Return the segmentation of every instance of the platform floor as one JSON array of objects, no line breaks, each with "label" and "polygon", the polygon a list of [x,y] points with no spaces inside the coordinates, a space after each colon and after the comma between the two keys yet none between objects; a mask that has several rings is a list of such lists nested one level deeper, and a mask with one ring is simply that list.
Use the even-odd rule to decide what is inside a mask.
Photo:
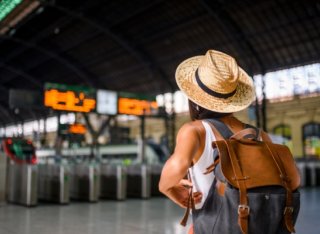
[{"label": "platform floor", "polygon": [[[101,201],[98,203],[73,203],[63,206],[51,204],[40,204],[34,208],[28,208],[16,205],[8,204],[0,207],[0,233],[3,234],[183,234],[187,232],[186,228],[181,227],[178,223],[183,214],[183,210],[178,207],[168,200],[164,198],[153,198],[148,200],[129,199],[121,202],[111,201]],[[320,234],[320,224],[319,220],[320,212],[320,188],[302,189],[301,210],[296,227],[297,234]]]}]

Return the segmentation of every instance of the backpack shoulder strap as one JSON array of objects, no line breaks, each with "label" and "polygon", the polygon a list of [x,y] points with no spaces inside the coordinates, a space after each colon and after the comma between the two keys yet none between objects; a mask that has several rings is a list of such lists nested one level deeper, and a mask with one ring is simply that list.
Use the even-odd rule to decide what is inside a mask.
[{"label": "backpack shoulder strap", "polygon": [[261,130],[249,124],[244,124],[244,129],[236,133],[232,136],[229,138],[238,140],[243,139],[249,139],[260,140],[261,136]]},{"label": "backpack shoulder strap", "polygon": [[[194,210],[195,209],[195,205],[193,197],[193,191],[191,186],[189,189],[188,202],[188,204],[185,211],[184,215],[181,221],[180,220],[180,225],[181,225],[185,227],[187,223],[190,211],[190,209]],[[191,179],[191,177],[190,172],[188,169],[188,175],[187,175],[189,182]]]},{"label": "backpack shoulder strap", "polygon": [[[209,124],[216,137],[216,141],[220,141],[222,140],[229,139],[233,134],[233,133],[228,126],[221,121],[216,119],[206,119],[205,121]],[[213,154],[214,162],[205,169],[207,170],[203,173],[206,174],[208,174],[214,171],[215,169],[218,165],[220,161],[219,157],[218,156],[218,152],[216,149]],[[219,179],[221,181],[225,181],[225,179],[223,175],[222,174],[220,175],[216,175]],[[215,147],[213,141],[213,147]]]},{"label": "backpack shoulder strap", "polygon": [[209,123],[213,130],[216,135],[217,140],[229,139],[233,134],[233,133],[228,126],[221,121],[216,119],[206,119],[205,121]]},{"label": "backpack shoulder strap", "polygon": [[230,138],[236,139],[247,138],[253,138],[257,140],[261,139],[264,141],[271,141],[267,134],[265,133],[261,130],[249,124],[244,124],[245,128],[242,130],[234,134],[231,130],[226,124],[221,121],[217,119],[206,119],[205,121],[209,123],[213,130],[216,135],[217,140],[229,139]]}]

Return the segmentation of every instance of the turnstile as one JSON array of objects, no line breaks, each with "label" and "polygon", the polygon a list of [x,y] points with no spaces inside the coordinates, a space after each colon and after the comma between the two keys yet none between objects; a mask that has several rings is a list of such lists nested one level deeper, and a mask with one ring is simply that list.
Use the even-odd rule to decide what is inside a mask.
[{"label": "turnstile", "polygon": [[301,180],[301,187],[310,186],[320,186],[320,161],[318,160],[314,160],[311,159],[307,160],[301,160],[297,162],[297,166],[300,172]]},{"label": "turnstile", "polygon": [[69,203],[70,178],[70,174],[69,169],[67,165],[59,164],[49,164],[38,164],[38,199],[42,200],[60,203],[61,204],[65,204]]},{"label": "turnstile", "polygon": [[315,186],[320,185],[320,161],[316,160],[311,160],[306,163],[306,185],[309,186]]},{"label": "turnstile", "polygon": [[135,165],[131,165],[127,167],[127,196],[130,197],[138,197],[146,199],[151,197],[151,169],[149,165],[143,164],[137,164]]},{"label": "turnstile", "polygon": [[163,166],[162,164],[152,164],[151,167],[151,195],[154,196],[163,196],[163,194],[159,191],[159,187],[158,187],[160,179],[161,173]]},{"label": "turnstile", "polygon": [[300,185],[301,187],[305,187],[307,184],[307,178],[305,177],[307,177],[306,173],[307,175],[306,162],[304,161],[300,161],[296,162],[296,163],[298,170],[299,168],[300,176]]},{"label": "turnstile", "polygon": [[315,185],[318,186],[320,186],[320,162],[319,160],[316,164],[315,171],[315,175],[316,181]]},{"label": "turnstile", "polygon": [[6,163],[7,157],[2,153],[0,153],[0,205],[4,204],[5,203],[6,195]]},{"label": "turnstile", "polygon": [[126,199],[127,195],[127,174],[126,169],[125,167],[121,165],[105,164],[101,164],[100,171],[101,169],[100,184],[101,184],[100,191],[100,197],[103,198],[109,198],[118,200],[122,200]]},{"label": "turnstile", "polygon": [[97,202],[99,197],[100,191],[100,170],[98,165],[93,163],[88,163],[82,162],[82,163],[71,165],[70,170],[70,198],[72,199],[83,200],[93,202]]},{"label": "turnstile", "polygon": [[7,188],[8,196],[8,201],[14,203],[20,204],[28,206],[33,206],[37,205],[37,175],[38,177],[37,165],[25,164],[16,164],[11,160],[8,166],[8,184]]}]

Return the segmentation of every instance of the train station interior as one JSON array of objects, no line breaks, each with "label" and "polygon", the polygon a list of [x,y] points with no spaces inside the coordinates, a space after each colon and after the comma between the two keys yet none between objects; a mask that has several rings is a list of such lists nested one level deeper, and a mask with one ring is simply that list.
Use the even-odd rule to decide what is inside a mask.
[{"label": "train station interior", "polygon": [[160,193],[158,185],[163,166],[173,153],[176,142],[176,136],[181,126],[190,121],[188,99],[179,89],[175,80],[175,72],[178,65],[187,58],[205,54],[207,50],[213,49],[231,55],[253,80],[257,97],[248,108],[234,114],[238,119],[267,132],[274,143],[285,145],[290,149],[300,174],[301,209],[295,226],[296,234],[319,234],[320,178],[320,2],[316,0],[170,0],[89,0],[0,0],[0,234],[187,234],[192,221],[190,217],[186,228],[179,224],[185,211]]}]

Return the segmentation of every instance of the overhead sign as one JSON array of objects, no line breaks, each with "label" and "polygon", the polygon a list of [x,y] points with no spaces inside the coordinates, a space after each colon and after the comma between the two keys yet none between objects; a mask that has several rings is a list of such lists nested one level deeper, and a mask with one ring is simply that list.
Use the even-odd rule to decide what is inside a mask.
[{"label": "overhead sign", "polygon": [[85,134],[87,130],[85,125],[77,123],[75,124],[73,124],[69,126],[69,133],[76,134]]},{"label": "overhead sign", "polygon": [[46,107],[50,107],[55,110],[67,111],[74,112],[90,112],[95,110],[96,106],[95,94],[95,90],[90,88],[83,87],[77,86],[71,86],[48,83],[45,86],[44,104]]},{"label": "overhead sign", "polygon": [[154,98],[153,97],[137,95],[125,93],[120,93],[119,96],[120,96],[118,100],[118,112],[119,114],[138,115],[148,115],[157,114],[158,110],[158,105]]},{"label": "overhead sign", "polygon": [[118,114],[139,115],[151,115],[158,114],[158,106],[155,97],[141,94],[122,92],[118,93],[114,91],[104,90],[97,90],[86,87],[62,85],[60,84],[46,83],[45,86],[44,105],[55,110],[75,112],[91,112],[95,111],[100,114],[114,115]]},{"label": "overhead sign", "polygon": [[102,114],[112,115],[116,115],[117,113],[117,101],[118,97],[117,96],[117,92],[113,91],[105,90],[97,90],[97,105],[96,109],[97,113]]},{"label": "overhead sign", "polygon": [[60,135],[65,136],[73,134],[78,134],[82,135],[86,133],[87,131],[87,129],[85,125],[80,123],[76,123],[72,124],[59,124],[58,129],[59,136]]},{"label": "overhead sign", "polygon": [[39,91],[30,90],[18,89],[10,89],[9,92],[9,107],[12,108],[18,108],[39,109],[43,108],[43,93]]}]

